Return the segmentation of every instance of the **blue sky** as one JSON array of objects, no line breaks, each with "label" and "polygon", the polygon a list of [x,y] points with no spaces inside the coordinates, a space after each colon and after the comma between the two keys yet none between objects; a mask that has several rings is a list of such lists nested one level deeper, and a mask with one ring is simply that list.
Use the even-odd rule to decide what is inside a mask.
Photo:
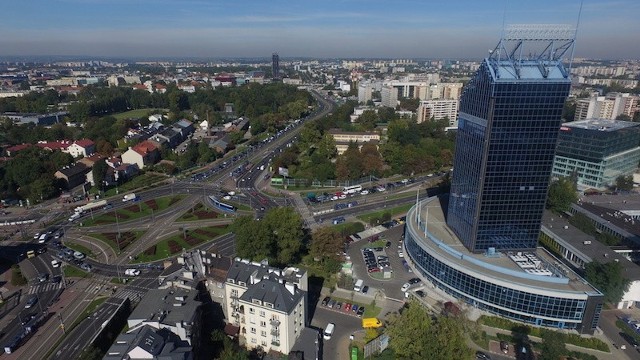
[{"label": "blue sky", "polygon": [[[553,23],[576,24],[580,0],[496,0],[437,0],[287,0],[5,0],[1,6],[0,39],[0,55],[64,55],[160,57],[267,57],[274,51],[280,52],[281,58],[303,56],[314,57],[481,58],[498,42],[504,18],[507,23]],[[640,0],[584,0],[575,56],[598,58],[640,58]]]}]

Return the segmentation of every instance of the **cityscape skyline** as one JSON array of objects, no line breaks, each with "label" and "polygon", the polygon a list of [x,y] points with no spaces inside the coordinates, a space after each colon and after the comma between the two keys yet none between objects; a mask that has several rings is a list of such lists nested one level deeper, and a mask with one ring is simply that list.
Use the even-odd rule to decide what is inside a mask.
[{"label": "cityscape skyline", "polygon": [[[502,30],[501,23],[559,23],[577,25],[580,1],[559,4],[549,1],[530,3],[519,1],[492,3],[480,3],[464,0],[434,4],[403,0],[390,5],[380,1],[345,1],[330,5],[305,1],[292,4],[283,1],[222,4],[198,0],[188,0],[177,3],[169,1],[146,1],[60,0],[52,3],[39,0],[28,3],[5,4],[5,20],[0,27],[0,31],[9,35],[0,40],[4,56],[62,55],[67,56],[146,57],[266,57],[276,50],[282,57],[319,57],[474,58],[490,50]],[[588,0],[583,4],[575,56],[607,59],[640,58],[640,49],[627,45],[634,43],[633,35],[640,32],[640,26],[633,17],[640,11],[640,4],[627,0],[604,3]]]}]

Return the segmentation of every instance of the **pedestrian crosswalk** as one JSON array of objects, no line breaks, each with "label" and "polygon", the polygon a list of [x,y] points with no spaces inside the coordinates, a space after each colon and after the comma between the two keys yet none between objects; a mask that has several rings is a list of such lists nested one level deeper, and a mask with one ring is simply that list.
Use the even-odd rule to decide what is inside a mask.
[{"label": "pedestrian crosswalk", "polygon": [[44,284],[33,285],[29,287],[28,295],[29,294],[35,294],[44,292],[49,291],[60,289],[62,288],[62,284],[60,283],[42,283]]},{"label": "pedestrian crosswalk", "polygon": [[140,291],[133,289],[122,288],[122,289],[117,290],[113,295],[113,297],[124,299],[128,298],[133,301],[136,301],[140,299],[143,295],[144,294]]}]

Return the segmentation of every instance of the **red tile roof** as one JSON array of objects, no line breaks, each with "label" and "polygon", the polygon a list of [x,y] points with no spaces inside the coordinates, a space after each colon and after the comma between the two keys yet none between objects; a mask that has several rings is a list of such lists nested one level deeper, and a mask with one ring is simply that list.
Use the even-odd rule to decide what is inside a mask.
[{"label": "red tile roof", "polygon": [[134,146],[132,149],[141,155],[145,155],[149,153],[158,149],[156,145],[153,142],[146,140]]},{"label": "red tile roof", "polygon": [[6,151],[12,153],[20,151],[28,148],[32,146],[32,144],[20,144],[18,145],[17,145],[7,148]]},{"label": "red tile roof", "polygon": [[88,139],[79,139],[81,140],[76,140],[74,143],[79,146],[85,148],[86,148],[95,144],[92,140]]}]

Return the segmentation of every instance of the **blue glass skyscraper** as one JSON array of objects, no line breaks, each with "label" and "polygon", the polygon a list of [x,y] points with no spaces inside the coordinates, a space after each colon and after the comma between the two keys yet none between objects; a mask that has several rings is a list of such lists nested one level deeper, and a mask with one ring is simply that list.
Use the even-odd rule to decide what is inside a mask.
[{"label": "blue glass skyscraper", "polygon": [[564,102],[570,90],[571,80],[560,58],[574,46],[575,30],[568,27],[555,25],[516,25],[506,28],[500,43],[482,63],[477,73],[464,88],[460,102],[453,176],[448,208],[447,223],[468,249],[473,252],[482,252],[492,248],[499,250],[524,250],[536,247],[551,173]]}]

